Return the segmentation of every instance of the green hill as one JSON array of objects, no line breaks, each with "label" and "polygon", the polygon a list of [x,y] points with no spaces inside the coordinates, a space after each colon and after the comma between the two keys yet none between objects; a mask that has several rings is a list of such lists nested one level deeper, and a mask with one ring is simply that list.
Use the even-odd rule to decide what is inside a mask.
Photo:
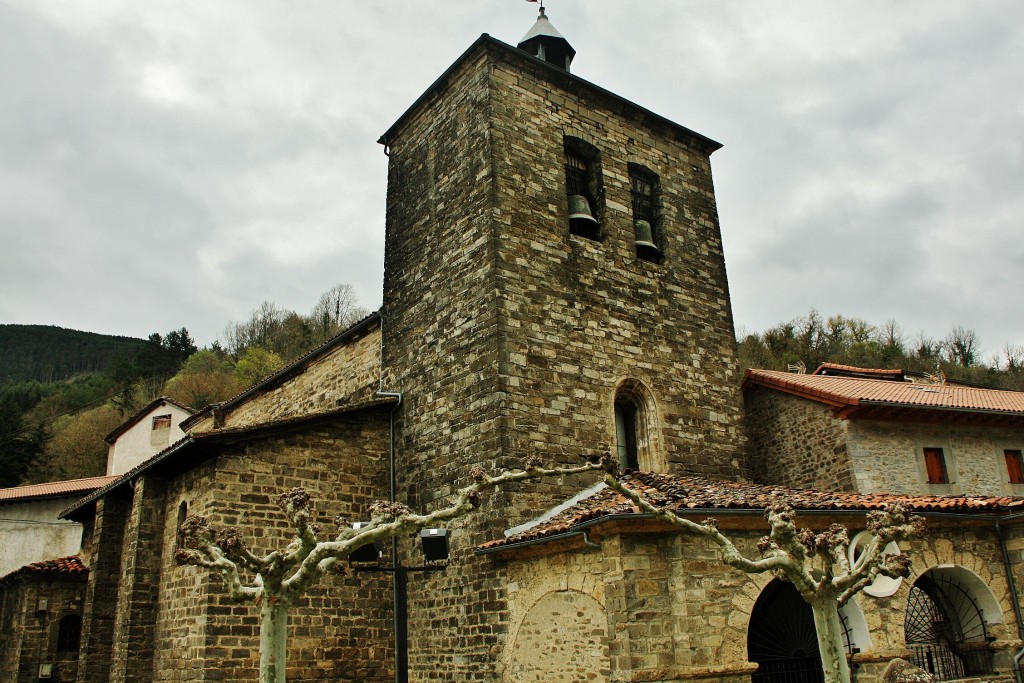
[{"label": "green hill", "polygon": [[54,326],[3,324],[0,328],[0,385],[10,382],[25,382],[34,381],[42,383],[57,382],[85,373],[104,371],[120,360],[133,358],[146,346],[146,340],[71,330]]}]

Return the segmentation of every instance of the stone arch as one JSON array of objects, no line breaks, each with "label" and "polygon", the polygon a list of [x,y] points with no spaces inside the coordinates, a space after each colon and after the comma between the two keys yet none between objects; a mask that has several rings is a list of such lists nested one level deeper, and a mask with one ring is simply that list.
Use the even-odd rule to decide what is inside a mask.
[{"label": "stone arch", "polygon": [[959,565],[941,565],[930,568],[918,576],[910,590],[904,615],[904,636],[906,645],[914,653],[910,661],[941,680],[994,673],[991,626],[1003,623],[1003,612],[996,597],[989,586],[977,573]]},{"label": "stone arch", "polygon": [[546,593],[533,604],[524,616],[511,644],[511,654],[503,679],[507,683],[607,683],[610,668],[607,617],[603,606],[591,596],[579,591],[566,590]]},{"label": "stone arch", "polygon": [[665,454],[661,442],[657,406],[653,394],[643,382],[634,378],[628,378],[619,382],[615,390],[613,400],[613,423],[615,427],[613,444],[623,469],[632,468],[653,472],[664,472],[666,468]]}]

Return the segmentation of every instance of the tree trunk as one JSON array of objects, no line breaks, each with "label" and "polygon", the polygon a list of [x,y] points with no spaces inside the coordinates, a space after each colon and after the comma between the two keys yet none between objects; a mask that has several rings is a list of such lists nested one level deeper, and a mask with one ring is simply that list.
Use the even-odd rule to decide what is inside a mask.
[{"label": "tree trunk", "polygon": [[818,598],[811,602],[825,683],[850,683],[851,677],[842,638],[842,628],[834,596],[825,596],[824,599]]},{"label": "tree trunk", "polygon": [[264,594],[260,607],[260,670],[259,679],[260,683],[285,683],[286,678],[288,604],[272,597]]}]

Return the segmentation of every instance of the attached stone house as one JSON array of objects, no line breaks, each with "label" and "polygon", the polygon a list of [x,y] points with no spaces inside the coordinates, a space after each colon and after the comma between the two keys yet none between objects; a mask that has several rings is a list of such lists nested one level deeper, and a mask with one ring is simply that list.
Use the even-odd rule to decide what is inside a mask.
[{"label": "attached stone house", "polygon": [[[280,547],[290,535],[274,498],[297,484],[314,494],[317,521],[329,529],[336,514],[358,522],[373,499],[391,499],[428,510],[469,481],[472,468],[515,468],[529,455],[553,464],[578,464],[580,455],[614,450],[639,483],[683,497],[680,504],[722,515],[750,547],[762,533],[765,491],[747,483],[758,468],[747,457],[732,318],[710,163],[718,143],[569,73],[574,51],[543,14],[517,48],[483,34],[379,139],[389,157],[384,293],[382,310],[240,395],[182,421],[183,437],[70,508],[65,516],[84,522],[91,543],[78,681],[171,681],[256,680],[256,607],[229,602],[221,578],[173,564],[178,525],[190,513],[239,528],[258,554]],[[581,477],[519,485],[487,495],[478,511],[452,529],[448,570],[426,574],[354,572],[320,585],[292,612],[288,680],[383,681],[748,681],[756,667],[742,634],[792,610],[785,589],[723,568],[712,550],[635,515]],[[1008,652],[1021,646],[999,539],[1013,551],[1013,530],[996,530],[993,519],[1014,514],[1015,500],[991,497],[920,500],[921,510],[942,512],[931,538],[908,550],[935,584],[956,582],[979,607],[987,670],[1007,671]],[[895,634],[912,592],[908,582],[866,607],[850,637],[865,657],[861,683],[873,683],[886,656],[911,653]],[[865,511],[890,499],[770,489],[803,500],[815,525],[839,518],[857,527]],[[414,539],[397,539],[395,558],[405,567],[423,564]],[[509,542],[492,544],[508,528],[537,518],[552,511]]]},{"label": "attached stone house", "polygon": [[77,555],[31,563],[0,579],[0,660],[0,676],[5,683],[33,683],[40,680],[69,682],[77,679],[83,600],[88,570]]},{"label": "attached stone house", "polygon": [[756,481],[823,490],[994,496],[1024,496],[1024,393],[935,381],[898,370],[880,370],[825,364],[810,375],[752,369],[746,371],[743,382],[747,429],[753,464],[752,474]]}]

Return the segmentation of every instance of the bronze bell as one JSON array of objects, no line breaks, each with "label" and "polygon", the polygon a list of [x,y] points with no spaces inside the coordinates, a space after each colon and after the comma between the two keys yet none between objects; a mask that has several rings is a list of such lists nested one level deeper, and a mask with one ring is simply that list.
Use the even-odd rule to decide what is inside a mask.
[{"label": "bronze bell", "polygon": [[637,247],[644,247],[650,249],[657,250],[657,246],[653,241],[653,231],[650,222],[646,220],[641,219],[635,221],[635,238]]},{"label": "bronze bell", "polygon": [[570,224],[589,224],[590,229],[594,228],[599,224],[593,216],[588,199],[582,195],[568,195],[569,217]]}]

